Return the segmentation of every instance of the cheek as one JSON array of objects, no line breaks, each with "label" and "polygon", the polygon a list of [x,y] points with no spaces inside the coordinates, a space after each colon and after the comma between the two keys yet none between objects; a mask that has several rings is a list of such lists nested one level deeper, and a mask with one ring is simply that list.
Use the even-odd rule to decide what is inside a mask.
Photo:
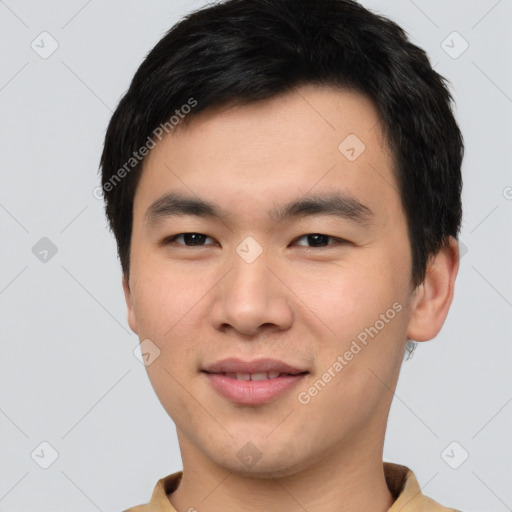
[{"label": "cheek", "polygon": [[337,361],[338,356],[342,356],[343,371],[339,373],[364,387],[369,384],[366,379],[375,380],[367,368],[372,368],[386,380],[395,370],[396,362],[402,360],[407,320],[405,300],[406,296],[403,292],[401,283],[394,274],[384,271],[376,266],[367,265],[358,269],[354,268],[336,273],[332,271],[330,279],[323,280],[323,287],[313,293],[307,291],[307,285],[303,287],[302,292],[309,300],[308,304],[321,321],[316,324],[326,327],[324,336],[318,336],[318,371],[325,371]]},{"label": "cheek", "polygon": [[[197,337],[192,322],[198,311],[199,291],[193,280],[177,275],[168,275],[154,271],[138,274],[138,282],[142,284],[135,289],[136,303],[134,309],[139,328],[139,336],[141,340],[149,339],[158,347],[159,353],[152,363],[145,367],[152,386],[163,407],[172,418],[192,416],[199,414],[193,403],[191,404],[187,394],[183,392],[193,375],[194,368],[192,364],[190,351],[196,350]],[[155,268],[148,264],[147,268]]]},{"label": "cheek", "polygon": [[[159,272],[152,270],[152,272],[140,273],[138,281],[142,285],[136,288],[136,303],[134,309],[137,320],[140,340],[150,339],[159,349],[159,355],[154,364],[146,367],[156,392],[168,394],[171,388],[177,392],[181,389],[179,384],[193,378],[200,339],[199,333],[204,323],[206,301],[202,301],[209,288],[207,280],[199,284],[197,278],[187,276],[182,273]],[[147,269],[156,269],[148,264]]]},{"label": "cheek", "polygon": [[[325,302],[323,312],[325,322],[330,324],[336,335],[331,335],[323,341],[324,346],[318,351],[316,369],[314,377],[309,383],[311,387],[300,391],[305,391],[311,400],[310,409],[318,417],[325,416],[328,433],[335,437],[338,432],[361,430],[364,425],[369,424],[372,417],[384,417],[392,395],[390,391],[396,381],[403,355],[404,345],[401,341],[405,333],[404,323],[405,309],[399,301],[394,301],[392,294],[358,288],[358,293],[350,295],[350,301],[345,293],[331,294],[331,302]],[[332,307],[336,303],[339,307]]]},{"label": "cheek", "polygon": [[[186,392],[188,383],[186,376],[180,373],[179,358],[167,351],[163,351],[159,357],[150,365],[146,367],[147,374],[153,389],[162,406],[169,416],[175,421],[177,426],[181,428],[188,423],[192,422],[194,417],[200,417],[202,412],[198,409],[197,402],[190,399],[190,394]],[[176,359],[179,361],[177,366]],[[175,360],[173,365],[172,360]]]},{"label": "cheek", "polygon": [[328,337],[334,337],[345,340],[354,336],[366,327],[375,323],[381,313],[385,313],[399,297],[394,284],[385,274],[379,276],[377,271],[367,266],[355,267],[349,268],[337,269],[324,276],[317,276],[296,283],[297,294],[301,299],[305,306],[315,313],[325,326]]},{"label": "cheek", "polygon": [[[139,327],[139,336],[154,338],[164,343],[167,337],[171,336],[174,331],[178,329],[182,321],[198,300],[197,296],[201,288],[183,276],[151,270],[150,272],[142,272],[137,275],[137,281],[139,285],[135,287],[134,295],[135,299],[134,311]],[[149,262],[145,268],[154,268]]]}]

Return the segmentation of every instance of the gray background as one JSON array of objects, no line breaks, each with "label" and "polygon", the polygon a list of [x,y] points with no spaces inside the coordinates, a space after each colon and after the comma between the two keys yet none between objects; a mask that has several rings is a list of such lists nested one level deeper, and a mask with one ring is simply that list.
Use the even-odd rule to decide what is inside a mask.
[{"label": "gray background", "polygon": [[[116,511],[148,501],[157,479],[182,468],[174,427],[153,392],[143,366],[133,354],[139,340],[128,328],[114,241],[106,227],[102,205],[93,195],[104,132],[112,112],[146,53],[182,15],[203,5],[204,1],[37,1],[0,0],[0,173],[0,232],[2,236],[0,270],[1,381],[0,398],[0,511]],[[448,319],[436,340],[420,344],[413,358],[404,364],[391,412],[384,454],[386,460],[406,464],[415,471],[423,491],[443,504],[466,511],[496,512],[512,510],[512,408],[511,363],[512,273],[510,267],[512,248],[511,116],[512,112],[512,1],[399,0],[392,2],[369,0],[362,4],[396,20],[428,54],[436,69],[450,80],[467,149],[464,165],[464,219],[461,239],[467,251],[462,257],[454,301]],[[52,56],[40,57],[55,45],[45,31],[59,44]]]}]

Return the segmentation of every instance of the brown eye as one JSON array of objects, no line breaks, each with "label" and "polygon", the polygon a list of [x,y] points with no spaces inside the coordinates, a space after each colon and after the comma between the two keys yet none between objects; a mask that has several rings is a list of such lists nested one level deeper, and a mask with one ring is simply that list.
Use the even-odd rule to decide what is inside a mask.
[{"label": "brown eye", "polygon": [[210,237],[206,235],[199,233],[181,233],[167,238],[163,241],[163,245],[175,243],[178,245],[193,246],[204,246],[203,242]]},{"label": "brown eye", "polygon": [[[307,242],[307,244],[312,244],[309,246],[315,248],[318,247],[324,247],[332,245],[336,245],[340,243],[349,243],[342,239],[338,238],[328,235],[316,233],[312,233],[314,234],[309,234],[303,235],[295,240],[305,239]],[[334,241],[336,243],[327,243],[330,241]],[[300,243],[297,245],[305,245]]]}]

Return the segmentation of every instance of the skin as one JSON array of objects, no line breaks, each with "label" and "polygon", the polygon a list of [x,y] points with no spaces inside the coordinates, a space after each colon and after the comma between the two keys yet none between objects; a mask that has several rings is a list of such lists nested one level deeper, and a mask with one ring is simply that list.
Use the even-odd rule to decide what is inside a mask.
[{"label": "skin", "polygon": [[[438,254],[431,257],[425,282],[413,291],[410,285],[412,259],[406,225],[388,147],[380,129],[378,114],[371,100],[355,92],[310,85],[260,103],[206,111],[190,121],[186,128],[167,135],[148,155],[134,201],[130,276],[123,279],[130,328],[143,340],[150,339],[162,352],[146,369],[161,404],[176,424],[183,464],[182,482],[168,498],[179,512],[195,508],[201,512],[307,510],[311,512],[386,511],[394,501],[384,479],[382,453],[387,420],[408,337],[421,342],[435,337],[444,323],[451,303],[459,262],[458,242],[452,238]],[[247,360],[263,357],[280,359],[310,372],[298,387],[267,404],[256,406],[235,405],[217,393],[199,369],[231,355]],[[266,213],[273,207],[308,194],[335,191],[349,192],[376,214],[372,226],[363,227],[347,220],[320,215],[272,223]],[[165,192],[177,192],[213,201],[233,214],[229,222],[191,216],[172,217],[150,226],[144,216],[149,206]],[[371,326],[397,301],[403,309],[307,404],[301,404],[296,396],[317,381],[365,328]],[[349,161],[337,147],[350,134],[356,134],[367,148],[355,161]],[[249,265],[235,249],[249,235],[264,249],[260,256]],[[182,236],[172,244],[158,245],[168,236],[193,232],[209,236],[198,246],[187,246]],[[250,441],[262,457],[250,468],[236,455]],[[304,236],[316,232],[349,241],[341,245],[330,239],[318,248]]]}]

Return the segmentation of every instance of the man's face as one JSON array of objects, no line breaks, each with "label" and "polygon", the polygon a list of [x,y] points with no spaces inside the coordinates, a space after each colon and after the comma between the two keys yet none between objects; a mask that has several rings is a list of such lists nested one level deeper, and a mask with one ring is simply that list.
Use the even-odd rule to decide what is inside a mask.
[{"label": "man's face", "polygon": [[[358,458],[374,452],[382,442],[389,408],[404,351],[411,312],[408,302],[412,261],[405,218],[392,169],[392,158],[379,126],[377,112],[371,102],[357,93],[309,86],[262,103],[201,114],[184,130],[167,136],[149,153],[134,200],[130,279],[124,283],[131,327],[141,339],[157,346],[161,354],[146,368],[161,404],[176,423],[183,458],[212,462],[232,471],[273,476],[292,474],[320,461],[324,464],[358,449]],[[278,383],[237,381],[230,376],[206,374],[210,365],[232,357],[249,362],[271,357],[307,374],[277,378],[284,390],[277,392]],[[348,196],[367,207],[345,209],[344,215],[297,208],[282,218],[276,217],[289,203],[337,194]],[[148,214],[153,203],[170,193],[214,204],[227,217],[178,213],[182,210],[162,202]],[[214,385],[221,382],[227,396]]]}]

